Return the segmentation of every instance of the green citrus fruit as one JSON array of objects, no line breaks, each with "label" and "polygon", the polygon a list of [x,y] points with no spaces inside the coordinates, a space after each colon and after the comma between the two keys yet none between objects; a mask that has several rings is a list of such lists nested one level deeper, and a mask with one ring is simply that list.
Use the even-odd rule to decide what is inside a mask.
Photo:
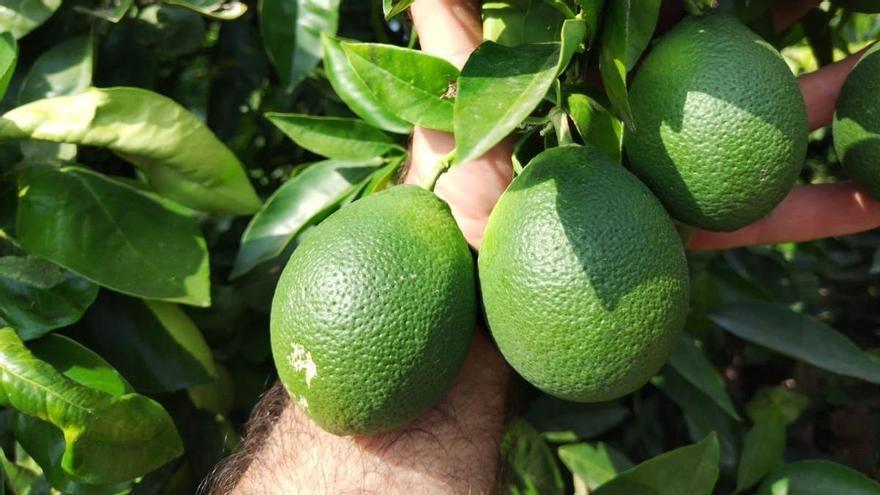
[{"label": "green citrus fruit", "polygon": [[871,195],[880,199],[880,43],[872,48],[864,55],[853,69],[842,89],[837,105],[833,128],[833,133],[835,149],[848,175]]},{"label": "green citrus fruit", "polygon": [[479,258],[479,275],[484,306],[490,330],[506,360],[528,381],[551,395],[574,401],[605,401],[624,395],[642,386],[664,363],[676,342],[688,309],[688,271],[682,243],[670,219],[660,203],[640,181],[601,152],[590,147],[562,147],[549,150],[537,156],[511,184],[490,216]]},{"label": "green citrus fruit", "polygon": [[473,257],[446,204],[424,189],[408,186],[397,186],[358,201],[334,213],[311,233],[292,255],[277,285],[271,313],[271,341],[274,360],[282,382],[294,401],[324,430],[338,435],[373,434],[389,430],[413,419],[447,391],[466,356],[475,323],[476,304]]},{"label": "green citrus fruit", "polygon": [[632,83],[630,100],[634,126],[625,135],[625,145],[632,171],[651,188],[673,217],[689,225],[716,231],[731,231],[751,223],[766,215],[784,198],[795,182],[805,157],[808,131],[805,106],[795,78],[777,51],[730,15],[717,14],[685,19],[661,39],[646,58]]}]

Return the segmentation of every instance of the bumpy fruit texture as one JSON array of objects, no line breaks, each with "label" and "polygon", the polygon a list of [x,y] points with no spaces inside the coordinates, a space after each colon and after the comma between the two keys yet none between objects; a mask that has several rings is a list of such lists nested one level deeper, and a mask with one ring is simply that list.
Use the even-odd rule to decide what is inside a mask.
[{"label": "bumpy fruit texture", "polygon": [[796,180],[806,154],[808,128],[805,105],[794,76],[777,51],[732,16],[717,14],[690,18],[681,22],[661,39],[646,58],[633,81],[630,96],[634,127],[626,132],[625,147],[632,171],[650,187],[674,218],[693,226],[716,231],[732,231],[749,224],[768,214],[786,195]]},{"label": "bumpy fruit texture", "polygon": [[463,362],[472,337],[476,313],[474,267],[472,255],[446,204],[429,192],[414,186],[398,186],[358,201],[332,215],[312,232],[293,254],[277,285],[271,313],[271,337],[273,356],[281,379],[293,401],[326,431],[339,435],[380,433],[410,421],[446,393]]},{"label": "bumpy fruit texture", "polygon": [[622,396],[642,386],[663,365],[677,340],[688,310],[688,271],[682,243],[662,205],[638,179],[595,148],[570,146],[548,150],[536,157],[512,183],[491,214],[479,258],[479,273],[484,307],[491,332],[505,358],[527,381],[550,394],[572,401],[603,401]]},{"label": "bumpy fruit texture", "polygon": [[848,175],[871,195],[880,199],[880,44],[873,47],[864,55],[853,69],[842,89],[837,105],[833,128],[833,133],[835,149]]}]

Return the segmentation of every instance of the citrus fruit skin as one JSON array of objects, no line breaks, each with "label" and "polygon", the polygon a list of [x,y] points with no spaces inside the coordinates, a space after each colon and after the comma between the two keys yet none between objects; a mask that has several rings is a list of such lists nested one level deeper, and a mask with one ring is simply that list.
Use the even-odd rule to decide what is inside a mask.
[{"label": "citrus fruit skin", "polygon": [[874,45],[859,61],[853,69],[842,89],[837,105],[833,127],[834,147],[848,176],[875,198],[880,198],[880,45]]},{"label": "citrus fruit skin", "polygon": [[472,337],[476,313],[474,263],[471,253],[447,206],[433,194],[416,186],[402,185],[367,197],[334,213],[311,233],[290,258],[277,286],[271,312],[271,340],[273,356],[281,380],[294,402],[325,430],[336,435],[366,435],[386,431],[410,421],[446,393],[463,362]]},{"label": "citrus fruit skin", "polygon": [[673,217],[689,225],[713,231],[732,231],[749,224],[768,214],[786,195],[796,180],[806,155],[808,127],[805,105],[795,78],[777,51],[732,16],[723,14],[686,18],[661,39],[645,59],[632,84],[630,96],[633,124],[624,137],[631,170],[651,188]]},{"label": "citrus fruit skin", "polygon": [[567,146],[546,151],[534,159],[504,193],[490,216],[478,262],[483,303],[490,330],[504,357],[521,376],[541,390],[563,399],[585,402],[611,400],[641,387],[664,363],[676,342],[688,311],[689,293],[688,271],[683,246],[670,219],[660,203],[639,180],[600,151],[587,147]]}]

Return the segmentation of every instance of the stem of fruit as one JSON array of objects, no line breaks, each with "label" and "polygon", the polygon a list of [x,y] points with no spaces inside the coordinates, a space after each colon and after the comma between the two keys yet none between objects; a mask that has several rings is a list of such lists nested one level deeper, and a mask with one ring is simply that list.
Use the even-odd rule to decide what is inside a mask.
[{"label": "stem of fruit", "polygon": [[454,149],[441,159],[437,161],[432,171],[421,180],[418,185],[428,190],[433,192],[436,185],[437,181],[442,174],[449,170],[450,167],[455,158],[456,150]]}]

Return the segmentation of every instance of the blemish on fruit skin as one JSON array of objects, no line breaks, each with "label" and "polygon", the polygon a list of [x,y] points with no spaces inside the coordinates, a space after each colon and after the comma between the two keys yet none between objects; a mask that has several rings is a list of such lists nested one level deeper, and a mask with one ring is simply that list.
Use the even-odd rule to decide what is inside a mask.
[{"label": "blemish on fruit skin", "polygon": [[317,376],[317,368],[312,358],[311,353],[307,351],[301,344],[295,343],[291,343],[292,351],[288,357],[288,362],[295,371],[300,371],[305,373],[305,379],[307,388],[310,388],[311,381]]},{"label": "blemish on fruit skin", "polygon": [[293,397],[296,404],[303,412],[308,411],[309,405],[307,400],[305,396],[301,396],[295,395]]}]

